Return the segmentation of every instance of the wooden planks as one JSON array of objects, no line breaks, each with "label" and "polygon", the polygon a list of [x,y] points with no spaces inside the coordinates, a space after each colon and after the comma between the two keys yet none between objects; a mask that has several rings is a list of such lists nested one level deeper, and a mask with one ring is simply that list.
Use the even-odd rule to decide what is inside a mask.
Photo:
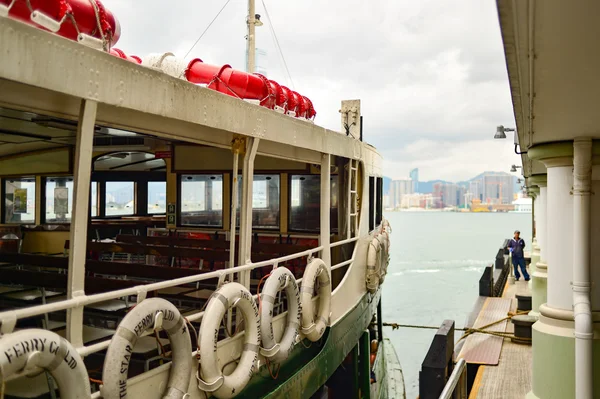
[{"label": "wooden planks", "polygon": [[[457,359],[464,358],[467,363],[485,365],[498,365],[504,339],[501,337],[480,333],[474,333],[466,338],[466,341]],[[473,328],[479,328],[506,317],[511,307],[511,300],[506,298],[495,298],[491,297],[487,298]],[[486,329],[487,331],[506,332],[507,319]]]}]

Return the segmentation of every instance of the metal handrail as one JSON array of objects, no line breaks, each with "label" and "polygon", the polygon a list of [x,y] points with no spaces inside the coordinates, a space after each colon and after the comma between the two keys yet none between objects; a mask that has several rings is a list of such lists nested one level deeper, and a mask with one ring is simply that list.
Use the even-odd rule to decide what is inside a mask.
[{"label": "metal handrail", "polygon": [[205,280],[224,277],[224,276],[242,271],[253,270],[257,268],[268,266],[275,266],[280,263],[297,258],[308,256],[323,250],[323,245],[315,248],[297,253],[273,259],[220,270],[192,276],[179,278],[171,280],[141,285],[129,288],[91,295],[85,295],[57,302],[25,308],[0,312],[0,321],[2,321],[3,333],[9,332],[4,330],[6,324],[21,319],[81,306],[85,306],[117,298],[134,295],[140,295],[145,298],[147,292],[168,288],[180,285],[193,283]]},{"label": "metal handrail", "polygon": [[462,357],[456,364],[441,394],[440,393],[439,399],[467,399],[467,394],[466,361]]},{"label": "metal handrail", "polygon": [[[138,295],[141,299],[145,299],[146,293],[179,285],[192,283],[215,278],[221,279],[225,276],[242,271],[253,270],[258,268],[271,266],[276,268],[278,264],[294,259],[312,255],[324,250],[324,245],[305,251],[255,263],[250,263],[240,266],[177,279],[141,285],[129,288],[91,295],[86,295],[56,302],[25,308],[0,312],[0,320],[6,332],[12,328],[10,325],[21,319],[82,306],[86,306],[105,301],[132,295]],[[85,356],[105,349],[109,346],[111,338],[91,345],[76,348],[80,355]],[[329,244],[329,249],[345,244],[358,241],[359,237],[349,238]],[[186,318],[190,321],[200,320],[204,316],[204,311],[188,314]],[[335,270],[354,262],[354,256],[350,259],[333,266],[330,270]],[[302,279],[298,279],[296,283],[300,283]]]}]

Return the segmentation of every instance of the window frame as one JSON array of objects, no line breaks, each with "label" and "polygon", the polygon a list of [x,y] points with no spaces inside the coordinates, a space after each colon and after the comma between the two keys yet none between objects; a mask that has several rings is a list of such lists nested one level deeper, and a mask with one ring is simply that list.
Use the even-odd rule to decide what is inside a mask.
[{"label": "window frame", "polygon": [[[195,171],[193,172],[187,172],[177,173],[177,191],[176,214],[176,227],[184,229],[194,228],[209,229],[224,229],[225,203],[224,199],[225,189],[225,172],[209,173],[203,171],[201,172]],[[182,224],[182,187],[183,177],[188,175],[199,176],[221,176],[221,195],[222,199],[220,225],[216,225]]]},{"label": "window frame", "polygon": [[[148,182],[166,182],[167,172],[157,171],[152,172],[142,171],[120,172],[102,171],[92,172],[90,181],[98,184],[97,190],[98,194],[98,212],[94,219],[111,219],[123,217],[140,216],[140,217],[161,215],[161,213],[149,214],[147,208]],[[132,215],[106,215],[106,182],[135,182],[134,198],[135,210]],[[91,195],[91,186],[90,188],[90,197]],[[90,198],[90,207],[91,205],[91,196]],[[91,216],[91,208],[89,213]]]},{"label": "window frame", "polygon": [[[315,176],[319,177],[319,191],[320,189],[321,174],[307,173],[289,173],[288,176],[288,211],[287,218],[288,232],[295,233],[317,234],[320,232],[320,228],[315,230],[303,229],[297,229],[293,228],[291,217],[292,217],[292,178],[295,176]],[[337,179],[337,184],[340,185],[340,175],[331,173],[330,175],[330,234],[338,230],[338,224],[334,225],[331,214],[331,209],[335,209],[331,205],[331,199],[333,195],[333,190],[331,190],[331,186],[334,178]],[[344,200],[338,197],[338,205],[335,207],[336,213],[339,208],[339,203]],[[299,190],[302,190],[302,185],[299,185]],[[320,211],[320,200],[319,202],[319,213]]]},{"label": "window frame", "polygon": [[[286,172],[272,171],[262,171],[253,173],[253,191],[254,189],[254,178],[257,176],[265,176],[263,177],[277,176],[279,180],[278,189],[279,192],[277,197],[278,201],[278,222],[276,225],[255,227],[253,224],[252,229],[254,231],[262,231],[267,232],[280,231],[282,224],[281,200],[282,190],[282,173]],[[269,210],[270,199],[267,191],[266,198],[267,207],[251,207],[252,211],[256,210],[261,211]],[[230,211],[232,213],[230,217],[235,219],[235,227],[237,232],[240,227],[237,216],[238,211],[236,208],[235,213]],[[238,187],[238,206],[241,211],[242,204],[242,187]],[[242,173],[238,173],[238,184],[242,185]],[[231,194],[233,191],[233,177],[230,182]],[[266,182],[269,180],[265,179],[263,180]]]},{"label": "window frame", "polygon": [[[0,220],[2,224],[13,225],[27,225],[36,224],[37,220],[36,219],[37,186],[36,177],[35,175],[33,176],[23,176],[3,177],[0,181],[0,193],[2,204],[1,209]],[[24,179],[33,179],[34,187],[34,216],[33,221],[29,222],[10,222],[6,220],[6,198],[7,192],[6,187],[7,183],[11,180],[22,180]]]},{"label": "window frame", "polygon": [[[71,224],[72,220],[64,222],[52,222],[47,221],[46,214],[46,205],[47,199],[46,190],[46,186],[48,182],[48,179],[57,178],[71,178],[73,183],[73,196],[71,204],[70,202],[71,217],[72,219],[73,204],[75,199],[75,195],[74,190],[75,179],[73,175],[62,175],[59,174],[55,175],[42,176],[41,180],[41,193],[40,216],[40,224],[45,225],[67,225]],[[90,202],[91,200],[91,186],[92,182],[90,182]],[[91,212],[91,207],[89,211]]]}]

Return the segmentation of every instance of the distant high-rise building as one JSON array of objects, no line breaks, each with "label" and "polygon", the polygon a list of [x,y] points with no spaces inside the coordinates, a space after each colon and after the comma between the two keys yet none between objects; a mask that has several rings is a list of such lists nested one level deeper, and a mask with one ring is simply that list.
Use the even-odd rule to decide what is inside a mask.
[{"label": "distant high-rise building", "polygon": [[470,191],[474,194],[472,198],[481,200],[482,203],[495,204],[511,204],[514,196],[514,191],[513,176],[504,172],[485,172],[478,178],[470,182]]},{"label": "distant high-rise building", "polygon": [[462,186],[452,183],[446,183],[440,182],[433,185],[433,205],[435,208],[458,207],[465,205],[465,195],[466,189]]},{"label": "distant high-rise building", "polygon": [[419,191],[419,172],[418,168],[413,168],[410,172],[409,176],[412,181],[412,192],[414,193],[418,193]]},{"label": "distant high-rise building", "polygon": [[393,180],[390,185],[389,195],[390,199],[390,207],[397,208],[401,206],[403,196],[407,194],[412,194],[412,180],[409,178],[402,178],[404,179]]}]

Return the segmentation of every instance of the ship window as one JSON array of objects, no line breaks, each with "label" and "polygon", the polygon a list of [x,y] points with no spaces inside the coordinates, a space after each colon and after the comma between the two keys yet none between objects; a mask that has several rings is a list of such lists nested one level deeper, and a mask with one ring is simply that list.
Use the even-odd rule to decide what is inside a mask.
[{"label": "ship window", "polygon": [[[317,232],[320,228],[320,175],[292,175],[290,178],[290,197],[289,228],[293,231],[312,231]],[[331,183],[331,195],[330,224],[333,231],[338,224],[338,192],[337,194],[338,175],[330,177]]]},{"label": "ship window", "polygon": [[90,213],[92,217],[97,217],[98,215],[98,186],[99,182],[91,182],[90,203]]},{"label": "ship window", "polygon": [[36,195],[35,178],[4,179],[4,185],[3,189],[4,195],[4,219],[5,223],[24,224],[31,223],[35,223],[35,209],[36,205],[35,201]]},{"label": "ship window", "polygon": [[157,214],[166,212],[166,181],[156,181],[154,182],[148,182],[148,195],[147,208],[148,214]]},{"label": "ship window", "polygon": [[130,181],[106,181],[105,198],[105,216],[119,216],[132,215],[136,213],[135,198],[135,183]]},{"label": "ship window", "polygon": [[376,206],[375,211],[375,226],[379,226],[382,220],[383,214],[383,178],[377,178],[376,191],[376,196],[371,198],[375,198]]},{"label": "ship window", "polygon": [[45,179],[44,223],[67,223],[71,222],[73,201],[73,177],[49,177]]},{"label": "ship window", "polygon": [[375,191],[376,186],[375,181],[375,177],[371,176],[369,178],[369,231],[372,231],[375,227],[375,211],[376,205],[375,207],[376,200],[375,195]]},{"label": "ship window", "polygon": [[[280,175],[253,175],[253,182],[252,205],[252,227],[259,229],[270,229],[279,228],[280,218]],[[238,203],[236,217],[237,228],[239,226],[240,208],[242,200],[242,176],[238,175]]]},{"label": "ship window", "polygon": [[180,224],[184,226],[213,227],[222,227],[223,205],[223,175],[181,175],[180,180],[179,211],[180,209]]}]

